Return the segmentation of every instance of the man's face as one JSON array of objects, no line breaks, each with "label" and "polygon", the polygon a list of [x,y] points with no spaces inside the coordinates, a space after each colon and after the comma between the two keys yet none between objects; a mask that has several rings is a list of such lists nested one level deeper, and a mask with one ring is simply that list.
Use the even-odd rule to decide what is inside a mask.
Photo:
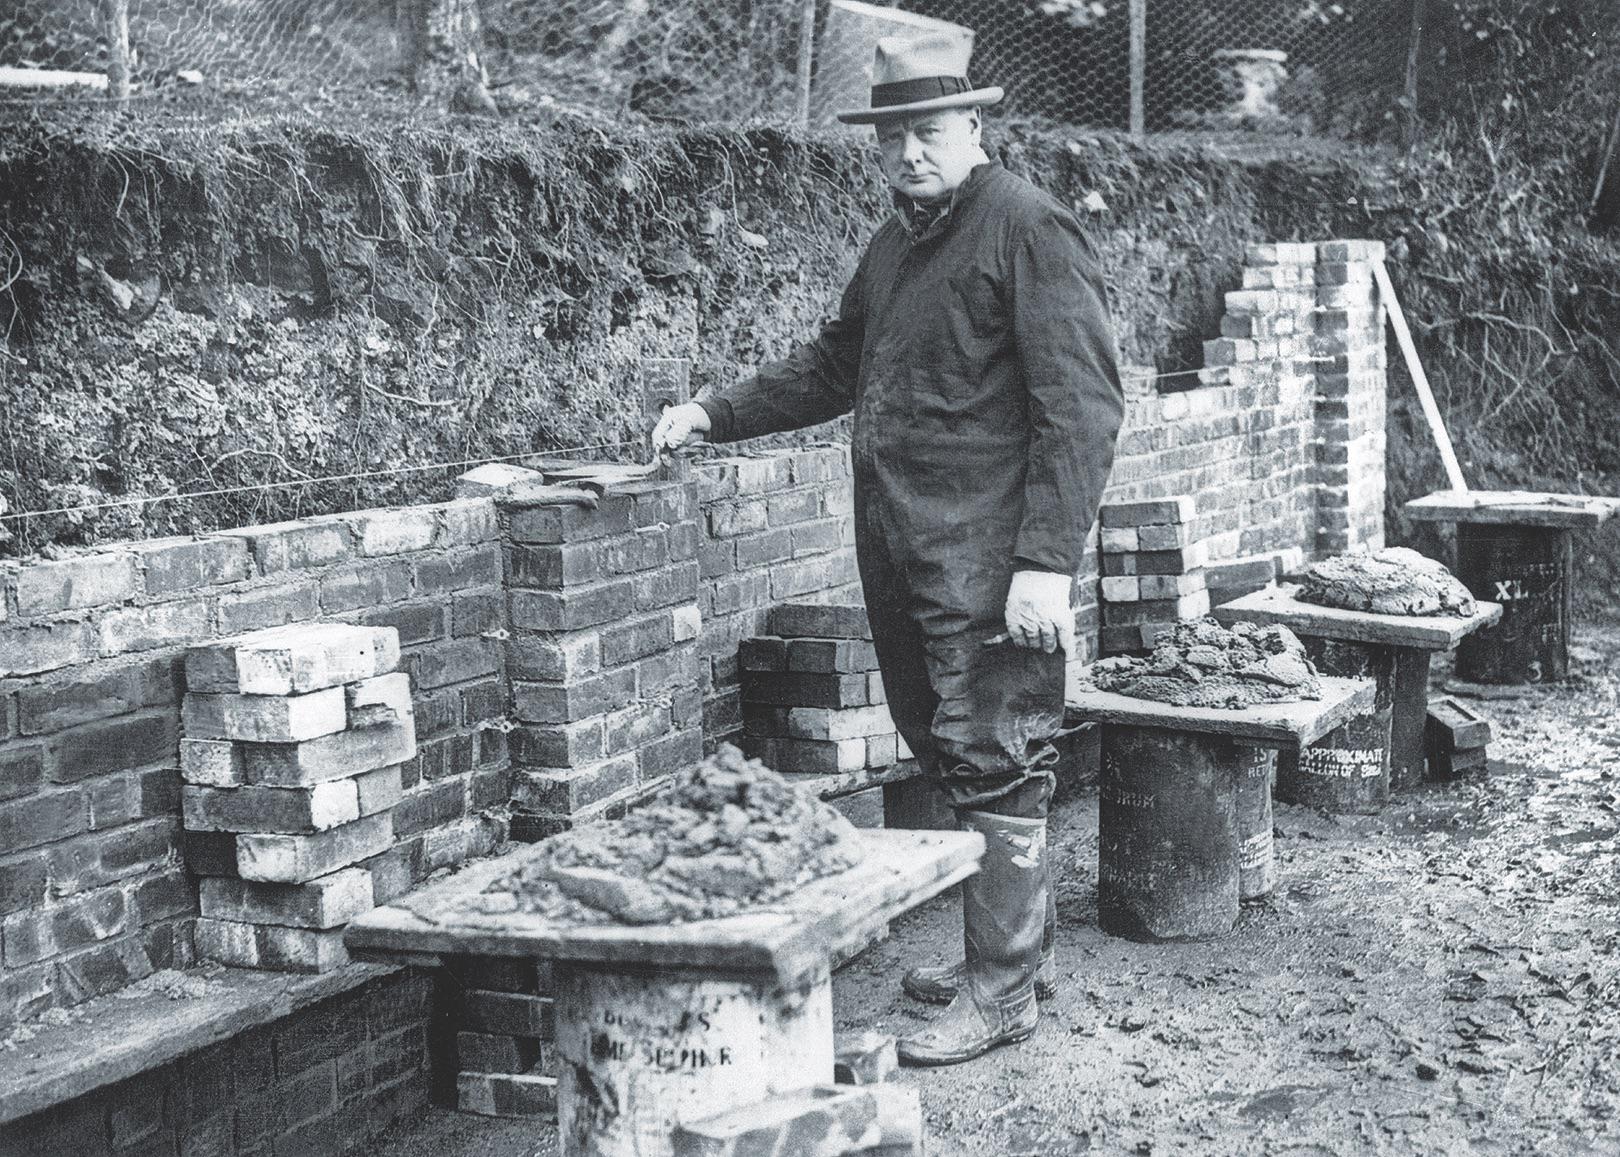
[{"label": "man's face", "polygon": [[885,176],[895,190],[918,201],[931,202],[948,198],[981,160],[979,114],[975,108],[945,110],[879,123],[876,128]]}]

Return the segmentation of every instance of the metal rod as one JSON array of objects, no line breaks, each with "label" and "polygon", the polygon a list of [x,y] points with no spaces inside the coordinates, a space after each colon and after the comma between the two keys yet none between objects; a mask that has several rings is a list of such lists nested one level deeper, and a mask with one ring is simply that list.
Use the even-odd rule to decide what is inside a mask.
[{"label": "metal rod", "polygon": [[810,117],[811,81],[814,53],[816,0],[802,0],[797,69],[797,120],[801,125],[808,126]]},{"label": "metal rod", "polygon": [[1373,261],[1373,273],[1381,296],[1386,304],[1389,321],[1401,350],[1447,474],[1451,489],[1458,492],[1466,492],[1468,488],[1429,382],[1422,366],[1408,325],[1383,260]]},{"label": "metal rod", "polygon": [[1130,95],[1129,130],[1133,138],[1140,139],[1145,135],[1145,52],[1147,0],[1131,0],[1130,5],[1129,57]]}]

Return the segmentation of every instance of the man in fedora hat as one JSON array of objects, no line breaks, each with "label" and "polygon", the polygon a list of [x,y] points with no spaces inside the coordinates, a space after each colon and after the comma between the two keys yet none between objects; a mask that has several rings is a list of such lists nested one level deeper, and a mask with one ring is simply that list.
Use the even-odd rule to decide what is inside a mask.
[{"label": "man in fedora hat", "polygon": [[966,77],[969,44],[946,35],[879,41],[869,108],[840,114],[844,122],[873,125],[898,212],[876,232],[842,298],[839,314],[809,343],[722,395],[667,409],[653,434],[660,451],[704,440],[731,441],[812,425],[853,411],[856,546],[872,634],[895,724],[927,773],[944,789],[961,822],[985,835],[981,871],[963,883],[964,959],[949,966],[907,972],[903,985],[912,996],[950,1006],[932,1027],[900,1043],[901,1058],[913,1064],[953,1064],[1030,1035],[1038,1019],[1037,994],[1050,995],[1055,914],[1047,868],[1045,826],[1064,705],[1064,663],[1075,647],[1071,589],[1109,470],[1124,405],[1098,261],[1072,212],[989,158],[981,147],[980,109],[1002,99],[1000,87],[975,88]]}]

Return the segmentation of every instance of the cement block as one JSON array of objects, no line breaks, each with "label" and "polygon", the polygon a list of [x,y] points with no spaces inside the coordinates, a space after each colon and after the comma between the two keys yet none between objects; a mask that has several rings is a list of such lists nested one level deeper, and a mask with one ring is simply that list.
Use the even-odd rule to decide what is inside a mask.
[{"label": "cement block", "polygon": [[187,693],[182,708],[182,724],[185,735],[190,738],[229,739],[266,743],[297,743],[342,731],[347,723],[344,691],[334,687],[304,694],[271,695],[217,693]]},{"label": "cement block", "polygon": [[213,920],[325,930],[338,927],[374,906],[372,873],[362,868],[345,868],[303,884],[276,884],[212,876],[200,880],[199,899],[202,916]]},{"label": "cement block", "polygon": [[519,482],[529,481],[538,484],[544,480],[541,472],[513,464],[501,463],[487,463],[457,477],[455,485],[455,497],[459,499],[487,496]]},{"label": "cement block", "polygon": [[337,686],[394,670],[399,662],[399,636],[394,628],[332,623],[306,623],[274,628],[191,648],[186,657],[187,686],[191,691],[230,692],[259,695],[295,695]]},{"label": "cement block", "polygon": [[242,878],[267,882],[300,883],[310,881],[387,850],[393,843],[392,813],[381,813],[311,835],[263,834],[239,834],[237,838],[238,868]]}]

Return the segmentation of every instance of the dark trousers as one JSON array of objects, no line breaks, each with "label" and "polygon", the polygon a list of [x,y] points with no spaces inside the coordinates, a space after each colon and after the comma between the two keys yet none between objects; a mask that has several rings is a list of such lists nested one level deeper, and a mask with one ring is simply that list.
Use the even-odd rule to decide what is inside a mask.
[{"label": "dark trousers", "polygon": [[866,605],[890,709],[899,732],[925,772],[942,788],[953,808],[1032,819],[1045,819],[1055,783],[1054,766],[1059,756],[1052,742],[1061,729],[1064,715],[1065,657],[1002,642],[986,645],[986,641],[1005,629],[1002,617],[1006,586],[997,605],[943,611],[936,599],[908,590],[901,574],[887,562],[884,550],[863,549],[860,553]]}]

